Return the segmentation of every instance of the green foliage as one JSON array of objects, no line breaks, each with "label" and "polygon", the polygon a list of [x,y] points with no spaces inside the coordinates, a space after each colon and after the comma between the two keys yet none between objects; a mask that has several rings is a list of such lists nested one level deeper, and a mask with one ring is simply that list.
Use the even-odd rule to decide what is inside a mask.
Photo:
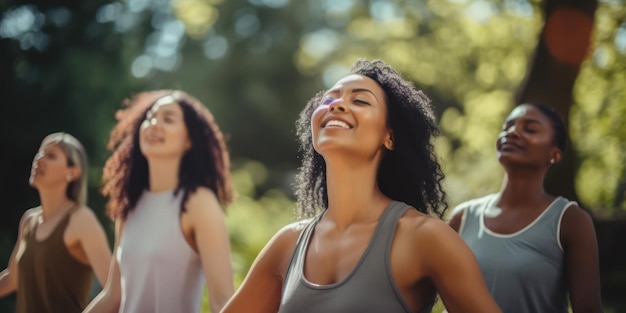
[{"label": "green foliage", "polygon": [[[274,0],[190,0],[172,1],[106,1],[88,3],[33,1],[29,4],[0,2],[1,22],[19,9],[28,8],[44,17],[23,32],[0,32],[0,76],[4,98],[3,114],[9,122],[0,124],[0,143],[8,150],[0,167],[0,189],[9,209],[0,223],[1,251],[7,251],[14,241],[21,213],[38,202],[36,193],[28,187],[27,179],[32,158],[44,134],[62,130],[75,134],[85,145],[90,159],[90,204],[112,236],[112,223],[104,217],[104,200],[99,194],[101,169],[110,152],[105,147],[117,111],[123,99],[145,89],[178,88],[190,92],[209,107],[227,137],[233,161],[233,177],[239,196],[227,212],[237,284],[241,282],[256,255],[277,230],[296,219],[292,187],[293,175],[298,164],[294,122],[308,99],[317,91],[332,84],[359,57],[382,58],[410,78],[432,98],[443,133],[436,143],[447,176],[446,183],[450,205],[497,190],[503,174],[495,158],[495,140],[503,119],[512,106],[513,92],[520,83],[543,21],[539,13],[540,1],[512,0],[387,0],[373,1],[317,0],[288,1]],[[626,215],[626,127],[623,121],[626,116],[626,7],[619,1],[601,1],[595,17],[594,46],[575,86],[575,104],[570,117],[571,139],[580,157],[576,186],[584,204],[600,216],[615,217]],[[30,40],[44,35],[47,41]]]}]

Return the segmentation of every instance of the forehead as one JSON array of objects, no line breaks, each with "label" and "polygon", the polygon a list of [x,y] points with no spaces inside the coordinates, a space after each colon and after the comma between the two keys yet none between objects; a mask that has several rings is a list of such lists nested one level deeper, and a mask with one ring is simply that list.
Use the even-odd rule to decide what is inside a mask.
[{"label": "forehead", "polygon": [[506,122],[521,119],[527,119],[537,121],[542,124],[546,125],[550,124],[548,118],[538,109],[531,105],[519,105],[513,109],[511,113],[507,116]]},{"label": "forehead", "polygon": [[61,143],[58,141],[49,141],[47,142],[43,142],[40,148],[40,150],[47,152],[50,152],[61,153],[65,154],[65,150],[61,147]]},{"label": "forehead", "polygon": [[172,96],[168,96],[161,98],[155,102],[153,106],[149,109],[148,114],[154,114],[160,111],[167,111],[178,112],[182,111],[182,110],[176,101]]},{"label": "forehead", "polygon": [[329,92],[347,88],[351,89],[360,88],[367,89],[373,92],[376,96],[380,96],[384,95],[384,92],[378,83],[374,80],[366,76],[356,74],[352,74],[342,78],[333,85],[329,90]]}]

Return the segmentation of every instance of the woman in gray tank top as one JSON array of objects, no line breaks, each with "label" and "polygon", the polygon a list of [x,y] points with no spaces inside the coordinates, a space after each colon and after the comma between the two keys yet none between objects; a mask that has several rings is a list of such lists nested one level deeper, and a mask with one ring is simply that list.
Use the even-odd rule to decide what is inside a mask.
[{"label": "woman in gray tank top", "polygon": [[541,104],[522,104],[513,109],[505,121],[496,143],[498,159],[506,173],[501,189],[498,193],[465,202],[454,208],[450,224],[465,240],[477,258],[487,285],[495,300],[504,312],[518,313],[550,312],[567,313],[569,304],[574,312],[601,312],[600,287],[597,243],[593,224],[589,215],[574,202],[548,194],[543,187],[544,177],[551,166],[561,161],[566,147],[567,131],[560,117],[551,108]]},{"label": "woman in gray tank top", "polygon": [[444,177],[434,151],[433,139],[437,132],[437,125],[430,107],[430,100],[392,68],[381,61],[358,60],[350,73],[328,90],[313,97],[302,112],[297,123],[297,131],[304,154],[298,177],[298,205],[302,216],[316,218],[286,226],[274,236],[258,256],[243,283],[222,312],[279,312],[283,313],[302,312],[429,312],[438,292],[451,312],[501,312],[487,291],[475,260],[467,246],[441,219],[447,206],[441,182]]},{"label": "woman in gray tank top", "polygon": [[110,215],[116,220],[116,238],[109,278],[104,289],[88,307],[85,312],[107,312],[196,313],[200,311],[205,284],[207,288],[212,312],[218,312],[234,292],[229,240],[223,210],[232,200],[232,190],[229,169],[229,158],[222,134],[208,109],[196,99],[182,91],[163,90],[140,93],[128,102],[129,107],[118,115],[120,121],[112,131],[109,147],[115,150],[107,161],[104,170],[104,195],[109,197],[108,207]]}]

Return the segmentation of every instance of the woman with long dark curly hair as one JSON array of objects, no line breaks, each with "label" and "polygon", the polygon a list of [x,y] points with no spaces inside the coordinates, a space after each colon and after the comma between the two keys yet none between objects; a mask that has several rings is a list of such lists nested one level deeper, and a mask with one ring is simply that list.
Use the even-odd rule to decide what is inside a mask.
[{"label": "woman with long dark curly hair", "polygon": [[441,182],[444,176],[437,160],[432,141],[438,131],[428,98],[392,68],[381,61],[358,60],[349,73],[326,92],[320,92],[308,102],[296,124],[303,156],[297,183],[298,206],[302,215],[310,217],[316,215],[311,221],[291,224],[279,231],[258,256],[242,285],[222,312],[430,312],[438,291],[450,312],[500,312],[495,303],[490,297],[471,252],[459,237],[441,219],[447,206]]},{"label": "woman with long dark curly hair", "polygon": [[127,102],[128,108],[118,113],[119,122],[112,132],[109,146],[114,152],[105,165],[103,194],[109,197],[108,209],[111,216],[116,222],[116,242],[107,285],[86,311],[91,312],[199,312],[204,286],[206,281],[212,311],[217,313],[234,292],[229,241],[223,210],[231,201],[233,196],[229,171],[229,157],[222,135],[209,110],[196,99],[181,91],[164,90],[142,93]]}]

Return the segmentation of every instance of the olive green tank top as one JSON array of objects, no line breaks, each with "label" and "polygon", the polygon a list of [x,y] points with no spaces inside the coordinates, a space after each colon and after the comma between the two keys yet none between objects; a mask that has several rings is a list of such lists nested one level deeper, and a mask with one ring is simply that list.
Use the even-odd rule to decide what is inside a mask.
[{"label": "olive green tank top", "polygon": [[69,252],[64,242],[64,234],[68,224],[70,215],[79,207],[75,205],[61,220],[49,236],[41,241],[36,239],[37,221],[38,216],[33,217],[26,230],[17,257],[17,268],[18,276],[16,312],[20,313],[33,312],[42,313],[65,312],[63,313],[80,312],[88,305],[92,276],[92,271],[90,267],[76,260]]}]

